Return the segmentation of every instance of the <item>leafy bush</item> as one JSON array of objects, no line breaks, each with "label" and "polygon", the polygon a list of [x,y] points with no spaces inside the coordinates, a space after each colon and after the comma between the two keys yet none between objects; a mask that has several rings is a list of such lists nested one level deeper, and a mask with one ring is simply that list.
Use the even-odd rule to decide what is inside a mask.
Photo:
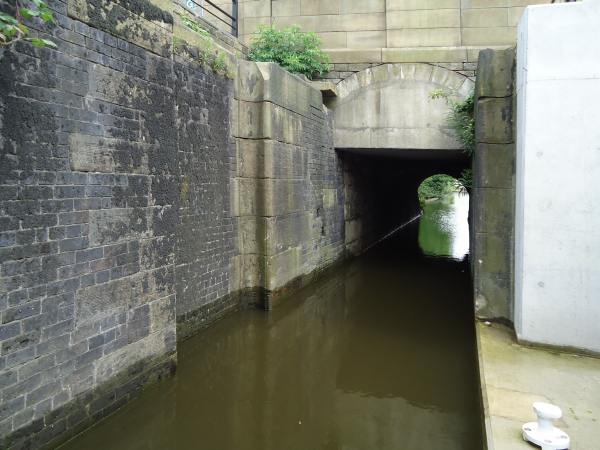
[{"label": "leafy bush", "polygon": [[422,203],[428,200],[445,197],[444,196],[459,190],[459,187],[456,179],[448,175],[442,174],[437,174],[425,179],[418,188],[418,197],[420,202]]},{"label": "leafy bush", "polygon": [[471,93],[464,101],[457,101],[452,98],[452,93],[442,90],[437,90],[431,93],[431,98],[435,99],[440,98],[444,98],[450,107],[448,118],[448,124],[453,130],[456,136],[461,143],[464,150],[467,154],[472,155],[475,150],[475,131],[474,108],[474,93]]},{"label": "leafy bush", "polygon": [[49,47],[56,48],[56,44],[53,41],[37,37],[28,37],[30,32],[29,28],[25,24],[25,20],[32,20],[36,18],[45,23],[49,23],[53,22],[53,12],[43,0],[32,0],[27,6],[23,6],[19,0],[15,0],[9,3],[13,8],[14,14],[0,11],[0,46],[9,46],[22,39],[30,42],[37,47]]},{"label": "leafy bush", "polygon": [[259,29],[250,46],[249,59],[253,61],[268,62],[276,62],[285,69],[293,73],[303,74],[310,79],[316,76],[321,75],[331,70],[330,57],[321,50],[321,39],[313,32],[303,33],[299,27],[292,27],[279,30],[273,27],[263,26]]},{"label": "leafy bush", "polygon": [[468,191],[473,187],[473,173],[472,169],[464,169],[461,173],[461,174],[457,180],[461,187],[461,189]]}]

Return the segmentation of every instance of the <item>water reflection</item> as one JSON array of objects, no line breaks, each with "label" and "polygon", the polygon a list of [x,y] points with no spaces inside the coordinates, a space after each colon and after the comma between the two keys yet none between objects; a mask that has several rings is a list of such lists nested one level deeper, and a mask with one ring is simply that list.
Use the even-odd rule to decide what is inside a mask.
[{"label": "water reflection", "polygon": [[464,259],[469,253],[469,226],[468,222],[469,202],[469,196],[465,193],[454,193],[443,198],[423,205],[423,215],[420,220],[419,231],[419,244],[423,252],[428,256],[447,257],[460,261]]},{"label": "water reflection", "polygon": [[[465,262],[424,257],[416,242],[422,228],[415,222],[386,242],[290,298],[270,313],[250,310],[231,315],[208,330],[180,345],[177,376],[145,391],[136,401],[68,444],[64,449],[166,450],[481,450],[481,443],[469,281]],[[434,225],[445,223],[427,214],[430,240]],[[442,249],[458,254],[449,240]],[[433,206],[427,211],[440,211],[444,208]]]}]

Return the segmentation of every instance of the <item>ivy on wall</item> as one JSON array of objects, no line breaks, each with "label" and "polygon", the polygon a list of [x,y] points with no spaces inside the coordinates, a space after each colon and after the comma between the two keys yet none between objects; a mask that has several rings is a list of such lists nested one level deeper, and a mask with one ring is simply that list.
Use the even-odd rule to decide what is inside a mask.
[{"label": "ivy on wall", "polygon": [[[476,146],[475,133],[475,123],[474,114],[475,100],[473,91],[465,100],[454,100],[455,93],[440,89],[432,92],[429,96],[433,99],[444,99],[447,103],[449,107],[447,122],[450,127],[461,144],[464,152],[471,156],[474,154]],[[472,169],[465,169],[457,181],[468,190],[472,187],[473,181],[473,174]]]},{"label": "ivy on wall", "polygon": [[465,100],[455,100],[452,92],[440,89],[432,92],[429,96],[433,99],[445,99],[450,109],[447,118],[448,124],[462,145],[462,147],[468,155],[472,155],[475,150],[475,130],[474,107],[474,93],[471,93]]}]

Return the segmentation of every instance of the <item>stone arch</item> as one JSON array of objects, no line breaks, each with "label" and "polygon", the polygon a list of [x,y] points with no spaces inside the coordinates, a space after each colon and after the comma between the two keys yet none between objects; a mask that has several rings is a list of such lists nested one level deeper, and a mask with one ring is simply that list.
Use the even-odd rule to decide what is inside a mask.
[{"label": "stone arch", "polygon": [[431,99],[430,95],[434,90],[443,89],[454,92],[457,99],[464,99],[473,91],[474,83],[469,78],[451,70],[429,64],[417,63],[401,63],[399,64],[386,64],[366,69],[351,76],[337,85],[337,96],[329,106],[334,110],[335,136],[335,147],[345,149],[400,149],[409,151],[428,150],[440,150],[456,152],[460,146],[447,124],[448,107],[444,99]]}]

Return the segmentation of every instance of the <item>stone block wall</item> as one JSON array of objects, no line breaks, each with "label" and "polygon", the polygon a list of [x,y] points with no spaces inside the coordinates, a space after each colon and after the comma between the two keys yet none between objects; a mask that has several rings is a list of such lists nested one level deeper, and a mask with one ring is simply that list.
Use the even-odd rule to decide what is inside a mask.
[{"label": "stone block wall", "polygon": [[235,226],[231,215],[230,184],[234,153],[229,127],[233,82],[171,53],[171,16],[146,2],[88,2],[55,0],[49,3],[55,11],[56,25],[38,30],[57,43],[57,50],[35,48],[25,43],[1,51],[0,67],[0,448],[52,446],[123,405],[143,385],[173,370],[176,360],[176,340],[216,314],[237,304],[230,269],[235,251]]},{"label": "stone block wall", "polygon": [[465,99],[473,92],[473,81],[453,71],[428,64],[411,64],[387,64],[368,69],[346,79],[336,86],[337,96],[328,102],[334,112],[335,132],[335,148],[372,149],[439,150],[459,153],[460,145],[449,128],[447,121],[448,108],[446,104],[431,98],[431,93],[440,90],[452,93],[456,98]]},{"label": "stone block wall", "polygon": [[[515,45],[517,23],[526,5],[550,3],[550,0],[334,0],[240,0],[241,39],[247,44],[259,25],[275,25],[279,27],[297,25],[304,30],[317,32],[336,66],[335,72],[342,73],[347,71],[347,65],[394,63],[433,63],[466,65],[455,70],[472,71],[480,50],[489,47],[506,47]],[[344,75],[330,77],[343,79]]]},{"label": "stone block wall", "polygon": [[501,51],[485,50],[480,53],[478,75],[475,89],[476,107],[476,147],[473,166],[474,182],[472,200],[471,261],[472,265],[476,313],[478,317],[513,322],[514,288],[515,172],[515,137],[513,131],[514,119],[514,86],[515,48]]},{"label": "stone block wall", "polygon": [[259,294],[258,302],[268,308],[284,287],[303,285],[307,277],[341,259],[344,253],[344,210],[342,168],[333,147],[333,135],[330,115],[324,106],[320,92],[298,77],[288,73],[275,64],[240,62],[236,92],[238,107],[235,134],[237,138],[237,163],[235,201],[236,214],[239,218],[239,258],[240,288]]}]

